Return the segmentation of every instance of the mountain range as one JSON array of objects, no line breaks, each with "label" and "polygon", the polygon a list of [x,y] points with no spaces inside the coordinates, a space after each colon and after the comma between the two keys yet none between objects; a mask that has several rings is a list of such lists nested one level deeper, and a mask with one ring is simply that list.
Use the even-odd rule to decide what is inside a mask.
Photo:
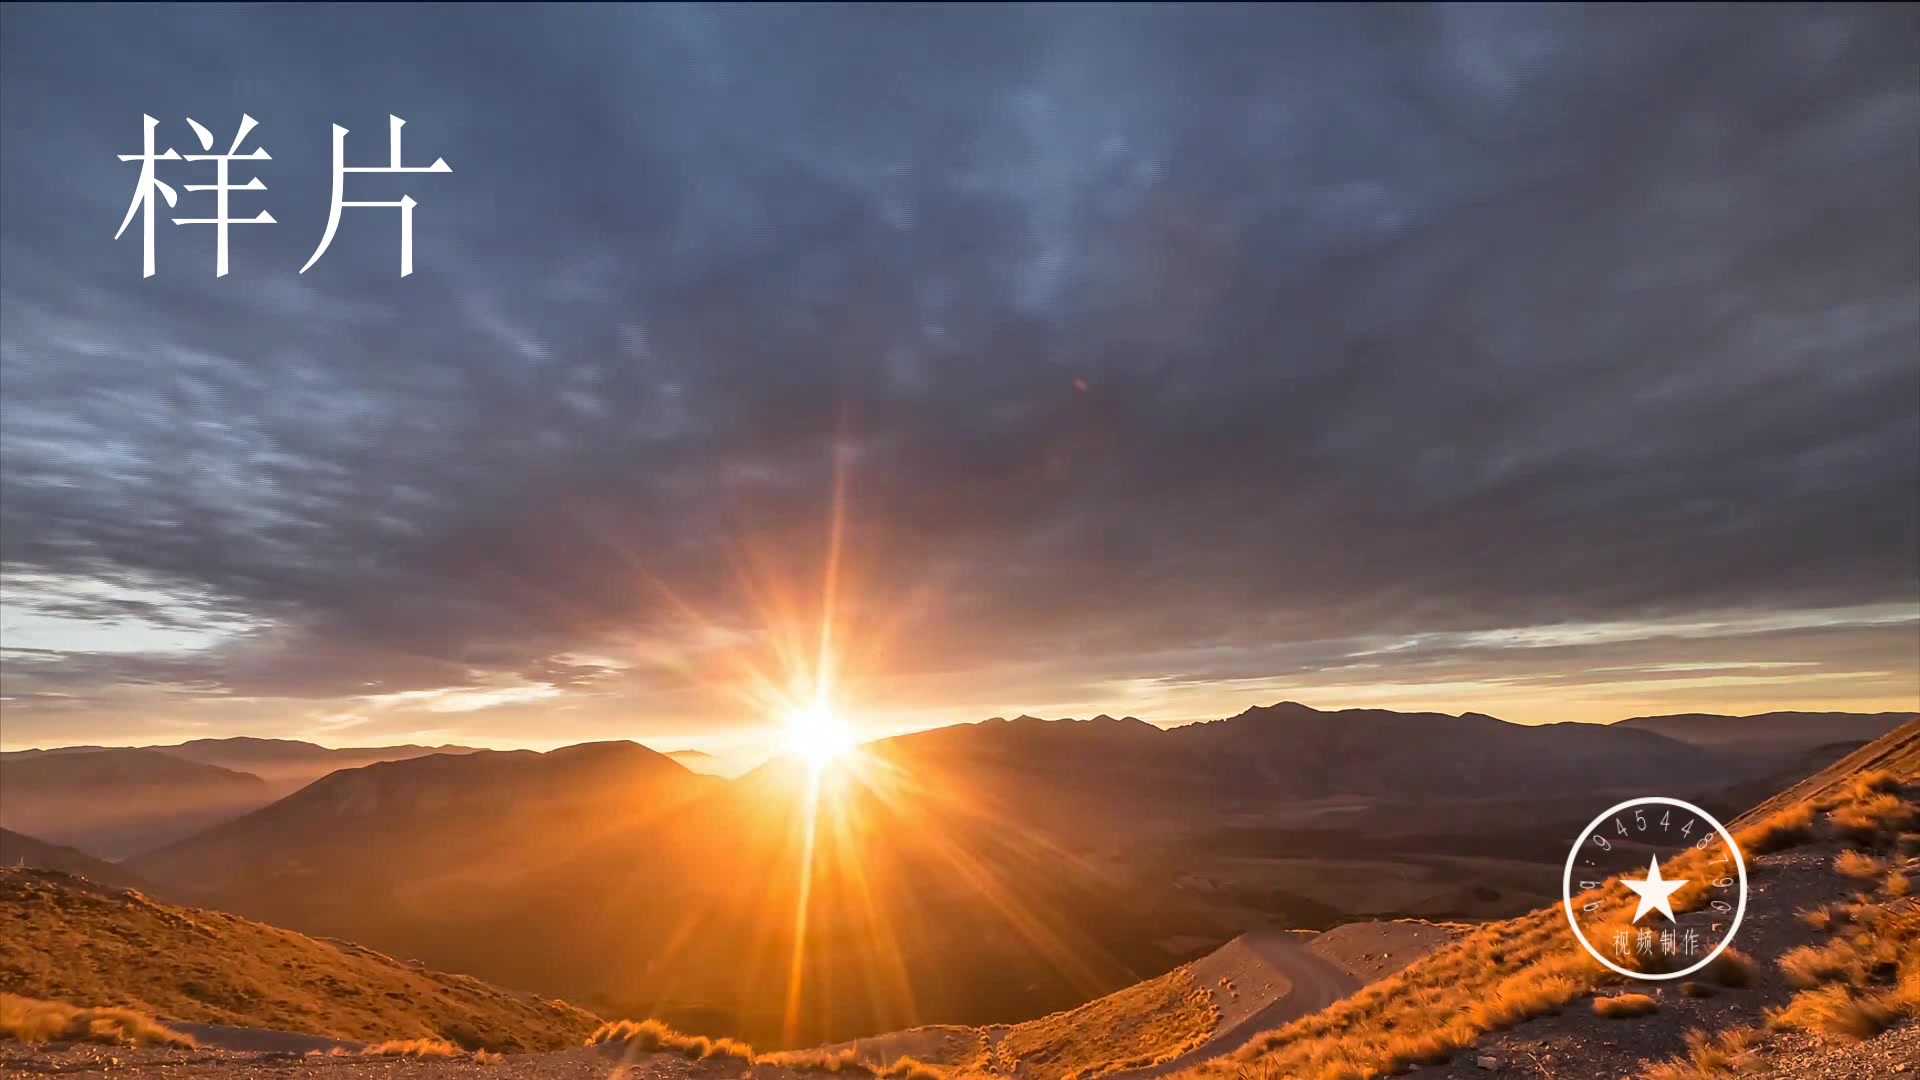
[{"label": "mountain range", "polygon": [[271,786],[257,776],[146,749],[107,748],[82,752],[21,751],[0,756],[0,826],[47,841],[72,845],[99,857],[114,859],[196,832],[212,824],[266,804],[275,797]]},{"label": "mountain range", "polygon": [[[1689,986],[1629,995],[1579,962],[1556,898],[1487,923],[1356,919],[1316,935],[1258,926],[1103,995],[1082,990],[1072,1008],[1003,1025],[967,1026],[943,984],[1000,964],[999,996],[1032,991],[1004,944],[1022,939],[1069,968],[1088,958],[1062,930],[1099,922],[1128,896],[1062,892],[1089,869],[1054,850],[1050,864],[1009,880],[990,840],[939,825],[974,812],[943,779],[895,777],[899,745],[876,750],[874,784],[849,787],[791,766],[769,765],[734,784],[689,777],[664,755],[614,742],[535,753],[423,759],[361,769],[375,780],[331,777],[296,802],[309,825],[375,837],[382,818],[399,823],[390,839],[466,826],[517,845],[511,859],[535,858],[551,889],[520,910],[497,908],[467,931],[529,956],[566,942],[577,973],[643,970],[687,1021],[713,1026],[778,1022],[726,1003],[715,965],[775,961],[752,972],[722,970],[764,1003],[791,988],[866,1002],[891,985],[943,1023],[890,1030],[876,1006],[807,1020],[861,1030],[858,1040],[762,1057],[735,1040],[686,1037],[656,1025],[616,1024],[609,1046],[580,1048],[599,1018],[574,1007],[364,948],[51,871],[0,866],[0,982],[38,999],[136,1008],[203,1041],[193,1052],[131,1050],[135,1069],[191,1060],[210,1075],[245,1077],[313,1046],[347,1071],[361,1052],[436,1055],[407,1065],[407,1075],[465,1075],[483,1064],[458,1052],[476,1046],[524,1054],[484,1068],[535,1076],[598,1076],[630,1066],[672,1080],[710,1074],[709,1055],[777,1080],[805,1080],[806,1070],[938,1078],[987,1075],[1053,1080],[1105,1075],[1213,1080],[1252,1068],[1306,1076],[1333,1060],[1382,1076],[1418,1064],[1452,1077],[1520,1069],[1575,1053],[1581,1075],[1725,1075],[1714,1068],[1646,1070],[1660,1056],[1698,1065],[1709,1036],[1746,1070],[1792,1075],[1894,1075],[1920,1040],[1913,974],[1909,874],[1916,872],[1913,798],[1920,780],[1920,717],[1726,821],[1748,849],[1756,906],[1813,915],[1752,920],[1735,951]],[[827,902],[801,906],[815,929],[804,981],[788,981],[789,940],[752,940],[777,929],[794,897],[759,859],[802,840]],[[1015,729],[1028,749],[1158,738],[1125,721],[1021,721],[977,725],[975,735],[947,735],[987,759],[986,744]],[[552,858],[513,838],[495,792],[551,818]],[[1843,951],[1892,959],[1831,974],[1796,965],[1798,956]],[[58,1048],[9,1059],[37,1071],[72,1071],[88,1052]],[[625,805],[623,820],[586,837],[571,812]],[[657,1015],[648,1003],[603,997],[592,1003],[607,1017]],[[821,796],[810,813],[777,818],[796,784]],[[950,949],[931,955],[924,916],[949,925]],[[268,834],[236,823],[210,830],[236,845]],[[374,848],[369,861],[418,858],[426,850]],[[350,867],[339,862],[300,882],[311,889]],[[1813,914],[1879,929],[1844,935]],[[867,987],[838,980],[863,969],[884,974]],[[1879,1011],[1834,1014],[1835,995]],[[1178,924],[1156,918],[1131,932],[1166,933]],[[397,957],[445,946],[423,935]],[[443,856],[418,876],[436,877],[459,858]],[[0,833],[0,851],[21,851],[24,838]],[[741,911],[771,911],[772,922],[738,922]],[[467,894],[439,914],[462,922]],[[711,902],[670,915],[665,900]],[[926,913],[894,906],[912,899],[936,905]],[[1637,1013],[1616,1011],[1643,997],[1655,1004]],[[900,873],[932,888],[900,891]],[[1036,838],[1018,833],[1001,854]],[[1873,861],[1873,882],[1854,871]]]},{"label": "mountain range", "polygon": [[[1633,725],[1515,725],[1481,714],[1322,711],[1286,701],[1216,721],[1163,730],[1134,718],[988,720],[879,740],[818,785],[798,763],[778,758],[732,781],[696,774],[674,758],[629,742],[588,743],[556,750],[424,753],[331,772],[271,804],[234,807],[220,820],[141,852],[122,867],[170,895],[306,932],[348,939],[510,985],[768,1043],[830,1039],[918,1023],[930,1015],[989,1024],[1042,1014],[1138,981],[1256,925],[1321,925],[1369,916],[1496,917],[1543,903],[1529,867],[1556,860],[1566,837],[1599,806],[1629,794],[1673,794],[1705,803],[1822,754],[1829,763],[1862,731],[1893,726],[1894,717],[1773,719],[1756,745],[1728,744],[1712,718],[1669,718],[1670,733]],[[156,751],[9,754],[0,764],[40,773],[30,807],[43,827],[60,824],[42,794],[66,763]],[[233,763],[333,760],[262,739],[198,754]],[[809,957],[798,1016],[768,1010],[765,986],[788,979],[801,953]],[[1794,742],[1773,732],[1794,722],[1821,730]],[[240,776],[215,764],[175,758],[181,765]]]}]

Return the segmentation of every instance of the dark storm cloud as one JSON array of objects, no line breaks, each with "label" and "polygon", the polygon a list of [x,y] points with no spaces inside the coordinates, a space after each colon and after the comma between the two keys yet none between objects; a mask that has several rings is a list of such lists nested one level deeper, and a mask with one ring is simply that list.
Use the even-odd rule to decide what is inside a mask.
[{"label": "dark storm cloud", "polygon": [[[686,620],[661,589],[729,628],[754,625],[737,563],[816,578],[836,460],[844,466],[866,626],[925,616],[896,651],[903,670],[1051,656],[1063,678],[1182,677],[1153,658],[1206,649],[1277,665],[1276,643],[1915,601],[1920,522],[1920,15],[1909,9],[755,9],[99,11],[40,7],[5,11],[0,545],[15,609],[79,619],[147,618],[227,627],[225,644],[187,659],[65,648],[66,665],[15,658],[19,688],[153,681],[312,697],[452,686],[505,673],[568,689],[599,684],[611,669],[565,656],[611,636],[672,638]],[[258,119],[268,192],[235,196],[238,217],[268,207],[280,224],[234,228],[232,276],[214,279],[208,229],[156,224],[159,273],[142,281],[137,237],[110,239],[133,191],[142,113],[185,153],[191,115],[226,142],[244,110]],[[300,276],[325,222],[330,124],[349,126],[348,155],[379,161],[389,112],[405,117],[408,164],[447,159],[450,176],[355,177],[364,198],[416,197],[415,275],[398,277],[398,222],[385,211],[349,211],[326,257]],[[110,582],[79,598],[45,582]]]}]

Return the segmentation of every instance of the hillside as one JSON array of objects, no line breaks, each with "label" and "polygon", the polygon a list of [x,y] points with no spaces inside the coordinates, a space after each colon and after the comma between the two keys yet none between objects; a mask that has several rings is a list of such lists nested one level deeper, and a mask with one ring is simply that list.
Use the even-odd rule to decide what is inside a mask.
[{"label": "hillside", "polygon": [[[1286,704],[1209,725],[1165,731],[1131,718],[992,720],[874,742],[824,793],[812,828],[806,774],[780,759],[730,783],[692,775],[665,757],[630,744],[420,758],[337,773],[266,809],[134,861],[133,869],[198,901],[303,931],[343,937],[626,1015],[657,1015],[683,1028],[781,1047],[903,1028],[932,1019],[975,1025],[1024,1022],[1160,975],[1252,928],[1324,927],[1360,918],[1501,918],[1537,905],[1585,793],[1676,780],[1676,769],[1718,778],[1714,754],[1649,734],[1574,724],[1535,729],[1474,715],[1321,712]],[[1528,777],[1528,800],[1489,801],[1477,793],[1503,775]],[[793,1010],[764,987],[788,984],[798,952],[806,967]]]},{"label": "hillside", "polygon": [[52,871],[0,868],[0,992],[79,1004],[132,1007],[164,1020],[267,1028],[349,1040],[441,1038],[466,1046],[503,1050],[555,1049],[580,1043],[598,1019],[563,1003],[507,991],[470,978],[434,971],[345,943],[325,941],[218,912],[167,905],[134,890],[120,890]]},{"label": "hillside", "polygon": [[272,788],[259,777],[150,750],[106,749],[67,753],[27,751],[0,756],[0,826],[51,842],[73,846],[98,857],[118,859],[168,843],[266,805],[273,797]]},{"label": "hillside", "polygon": [[[1785,1075],[1889,1076],[1920,1019],[1920,917],[1909,889],[1920,868],[1920,809],[1920,721],[1915,719],[1776,803],[1765,816],[1749,816],[1737,834],[1749,857],[1753,896],[1736,945],[1746,958],[1722,962],[1689,987],[1627,981],[1603,969],[1574,944],[1559,905],[1483,927],[1331,1008],[1254,1038],[1238,1051],[1180,1074],[1188,1080],[1254,1074],[1371,1077],[1416,1064],[1435,1067],[1433,1075],[1464,1078],[1506,1068],[1540,1076],[1577,1068],[1583,1076],[1641,1076],[1669,1080],[1731,1074],[1734,1061],[1756,1072],[1778,1067]],[[1645,995],[1644,1012],[1584,1000],[1631,993]],[[1669,864],[1675,877],[1700,873],[1684,856]]]},{"label": "hillside", "polygon": [[0,829],[0,866],[37,868],[57,871],[104,885],[120,888],[147,887],[145,882],[126,868],[96,858],[74,848],[50,843],[8,829]]},{"label": "hillside", "polygon": [[[552,751],[483,751],[423,756],[336,772],[264,808],[132,861],[148,877],[222,899],[241,911],[266,910],[285,922],[371,901],[415,903],[423,917],[438,918],[440,897],[413,889],[436,881],[447,889],[505,888],[543,861],[601,834],[630,827],[707,789],[709,780],[634,742],[579,744]],[[476,894],[455,905],[468,910],[483,898]]]},{"label": "hillside", "polygon": [[[184,897],[298,930],[345,938],[626,1015],[659,1015],[686,1029],[747,1037],[772,1048],[909,1026],[931,1015],[985,1023],[1023,1019],[1086,1000],[1175,966],[1196,946],[1162,941],[1220,942],[1234,933],[1162,888],[1067,856],[1039,830],[1017,825],[931,774],[907,777],[873,767],[824,793],[811,831],[806,772],[776,766],[732,784],[700,775],[634,744],[596,744],[540,754],[521,752],[428,757],[334,774],[272,806],[135,861],[133,868]],[[768,985],[786,985],[801,941],[807,968],[794,1016]]]},{"label": "hillside", "polygon": [[1698,746],[1772,754],[1806,753],[1833,744],[1864,744],[1884,735],[1917,716],[1912,712],[1864,713],[1823,713],[1779,711],[1745,716],[1710,714],[1684,714],[1638,717],[1622,720],[1611,726],[1649,731]]},{"label": "hillside", "polygon": [[1747,810],[1738,820],[1736,824],[1750,824],[1795,805],[1810,804],[1833,798],[1862,774],[1877,771],[1885,771],[1902,778],[1920,777],[1920,716],[1916,716],[1892,732],[1847,755],[1839,761],[1777,793]]},{"label": "hillside", "polygon": [[[852,1068],[840,1052],[879,1066],[904,1053],[931,1063],[915,1075],[927,1080],[973,1072],[1032,1080],[1175,1075],[1191,1080],[1236,1076],[1372,1077],[1418,1062],[1422,1075],[1630,1076],[1654,1080],[1706,1080],[1729,1062],[1754,1075],[1888,1077],[1920,1044],[1920,911],[1909,892],[1920,865],[1920,720],[1915,720],[1740,820],[1754,891],[1737,949],[1691,984],[1632,984],[1601,969],[1572,944],[1559,905],[1473,928],[1413,923],[1353,923],[1313,936],[1268,931],[1236,940],[1200,959],[1059,1013],[1012,1025],[922,1027],[790,1057],[758,1057],[748,1071],[760,1077],[787,1076],[792,1068]],[[116,914],[94,915],[109,891],[38,871],[12,871],[17,910],[33,908],[50,889],[60,920],[23,912],[21,927],[74,925],[85,972],[111,971],[145,943],[147,910],[174,932],[227,940],[240,925],[269,934],[286,933],[226,916],[164,908],[131,893],[108,905]],[[569,909],[575,938],[590,937],[606,959],[627,945],[605,937],[601,910],[624,911],[636,924],[651,924],[644,882],[666,884],[680,854],[669,844],[645,847],[629,887]],[[699,1073],[676,1054],[649,1058],[645,1043],[506,1058],[499,1075],[548,1078],[599,1075],[615,1060],[674,1077]],[[0,956],[0,989],[85,1001],[103,980],[84,974],[66,985],[47,960],[70,946],[34,929],[39,938]],[[168,994],[181,981],[139,965],[159,985],[153,1002],[129,992],[130,1002],[166,1018],[188,1016]],[[287,1019],[300,1011],[277,1001],[247,1006],[275,1012],[270,1026],[318,1033],[323,1025]],[[209,1075],[240,1075],[251,1057],[201,1051]],[[358,949],[286,935],[358,959],[420,975],[420,970]],[[404,1074],[438,1078],[466,1065],[420,1061]],[[710,924],[682,924],[669,940],[710,939]],[[1598,1012],[1620,1013],[1643,992],[1650,1010],[1619,1020]],[[31,980],[20,977],[16,955],[39,958]],[[701,821],[727,804],[701,801],[691,806]],[[181,1051],[142,1051],[156,1062],[183,1060]],[[1675,875],[1696,872],[1683,855],[1668,864]],[[313,994],[337,992],[343,981],[320,979]],[[733,1049],[692,1039],[724,1058]],[[0,926],[0,942],[19,937],[14,926]],[[271,942],[248,950],[272,959]],[[458,1022],[430,1018],[444,1032]]]},{"label": "hillside", "polygon": [[1199,959],[1076,1007],[1019,1024],[978,1027],[939,1025],[886,1034],[824,1048],[852,1053],[865,1062],[882,1065],[906,1055],[961,1075],[1012,1075],[1027,1080],[1060,1080],[1071,1077],[1156,1075],[1235,1050],[1255,1033],[1318,1010],[1446,944],[1464,928],[1413,921],[1351,923],[1323,933],[1260,931],[1242,935]]}]

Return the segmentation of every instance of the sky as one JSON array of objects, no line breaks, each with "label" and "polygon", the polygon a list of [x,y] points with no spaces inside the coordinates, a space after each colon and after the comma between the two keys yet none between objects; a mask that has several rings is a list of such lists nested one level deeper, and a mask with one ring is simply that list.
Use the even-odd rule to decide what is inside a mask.
[{"label": "sky", "polygon": [[[533,747],[624,737],[666,748],[739,746],[818,691],[869,735],[1000,715],[1130,714],[1172,725],[1273,702],[1486,712],[1529,723],[1690,711],[1920,709],[1920,12],[1910,7],[768,7],[107,9],[8,5],[0,30],[0,746],[156,742],[232,734]],[[139,220],[113,239],[139,187],[142,116],[155,117],[157,148],[200,153],[190,118],[226,150],[244,114],[258,121],[232,166],[232,215],[230,268],[216,277],[211,218],[213,195],[186,190],[155,220],[155,275],[143,279]],[[403,162],[450,172],[345,176],[347,201],[413,200],[413,274],[401,277],[399,210],[346,207],[331,246],[302,274],[329,220],[334,124],[351,166],[384,163],[389,115],[405,119]],[[161,160],[157,178],[211,184],[212,163]]]}]

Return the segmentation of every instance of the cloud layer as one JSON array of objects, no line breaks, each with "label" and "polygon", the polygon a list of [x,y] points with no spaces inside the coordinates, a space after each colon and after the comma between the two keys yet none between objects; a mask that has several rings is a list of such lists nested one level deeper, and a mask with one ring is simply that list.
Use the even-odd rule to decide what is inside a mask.
[{"label": "cloud layer", "polygon": [[[1388,699],[1400,683],[1448,700],[1576,672],[1585,694],[1669,664],[1650,699],[1685,701],[1732,678],[1754,694],[1920,704],[1920,71],[1920,14],[1894,8],[1636,9],[682,9],[4,12],[0,152],[0,558],[4,558],[8,744],[114,729],[415,730],[484,714],[500,739],[574,709],[573,730],[696,733],[759,716],[725,691],[812,648],[839,478],[844,559],[836,612],[849,680],[876,717],[1132,702],[1168,722],[1290,687]],[[209,228],[156,223],[158,274],[143,281],[137,237],[111,238],[133,192],[142,113],[186,153],[194,117],[223,145],[248,112],[268,191],[235,195],[236,217],[269,208],[280,224],[234,228],[231,276],[215,279]],[[447,159],[451,175],[350,178],[360,199],[416,198],[414,275],[399,278],[397,216],[349,209],[330,252],[302,276],[327,217],[331,124],[347,126],[350,159],[381,162],[388,113],[405,117],[408,164]],[[1523,635],[1556,625],[1574,640],[1535,648]],[[1547,689],[1522,711],[1554,718]]]}]

